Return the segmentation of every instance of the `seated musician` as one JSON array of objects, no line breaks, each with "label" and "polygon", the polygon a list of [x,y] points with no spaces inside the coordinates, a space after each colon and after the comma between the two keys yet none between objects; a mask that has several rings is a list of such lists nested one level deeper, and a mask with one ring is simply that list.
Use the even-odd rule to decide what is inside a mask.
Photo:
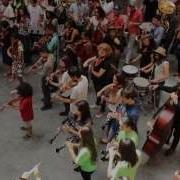
[{"label": "seated musician", "polygon": [[140,45],[139,54],[129,63],[137,63],[135,62],[140,61],[140,71],[141,69],[140,76],[148,79],[149,79],[150,73],[145,73],[143,72],[144,66],[145,68],[148,64],[152,63],[152,60],[151,55],[153,51],[155,46],[154,41],[149,34],[145,35],[142,35],[141,37],[139,47]]},{"label": "seated musician", "polygon": [[129,86],[122,90],[122,97],[120,101],[118,107],[117,105],[116,111],[112,112],[111,112],[108,114],[109,120],[105,125],[105,135],[103,139],[100,141],[103,143],[107,143],[111,141],[115,136],[117,133],[119,129],[119,126],[121,126],[123,122],[129,119],[135,124],[135,128],[137,131],[137,122],[139,118],[140,114],[140,106],[137,100],[135,99],[136,95],[135,91],[134,91],[133,87]]},{"label": "seated musician", "polygon": [[136,149],[135,145],[132,140],[126,139],[125,140],[121,140],[119,144],[118,151],[113,149],[113,147],[109,149],[109,161],[107,173],[110,180],[113,180],[121,178],[126,178],[130,180],[135,180],[136,174],[137,174],[137,170],[140,164],[141,151],[140,153],[140,151]]},{"label": "seated musician", "polygon": [[159,104],[159,95],[160,91],[158,91],[157,87],[160,86],[164,85],[166,80],[169,78],[169,63],[167,59],[166,58],[166,50],[164,48],[160,47],[158,47],[155,51],[154,49],[153,58],[153,62],[152,62],[148,65],[140,70],[144,73],[154,72],[153,73],[154,78],[151,81],[150,79],[151,86],[149,87],[153,90],[157,89],[156,96],[156,106],[160,105]]},{"label": "seated musician", "polygon": [[106,105],[107,105],[109,110],[111,111],[115,111],[116,107],[117,103],[118,105],[119,100],[121,97],[121,92],[125,84],[124,76],[123,76],[119,73],[117,74],[115,74],[113,78],[113,82],[109,84],[102,89],[97,93],[97,97],[99,97],[101,98],[100,109],[98,113],[97,111],[96,117],[98,118],[102,116],[105,111]]}]

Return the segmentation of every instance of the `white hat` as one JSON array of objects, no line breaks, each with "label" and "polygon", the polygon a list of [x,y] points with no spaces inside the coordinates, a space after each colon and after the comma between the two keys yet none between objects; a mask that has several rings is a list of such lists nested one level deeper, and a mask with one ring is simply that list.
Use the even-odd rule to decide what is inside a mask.
[{"label": "white hat", "polygon": [[159,47],[155,50],[154,51],[154,52],[159,54],[165,57],[166,55],[166,49],[162,48],[164,47]]}]

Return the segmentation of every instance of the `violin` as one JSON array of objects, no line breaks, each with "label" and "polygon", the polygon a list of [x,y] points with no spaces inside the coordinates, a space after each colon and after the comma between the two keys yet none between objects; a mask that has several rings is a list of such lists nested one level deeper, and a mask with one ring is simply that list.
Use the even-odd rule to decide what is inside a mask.
[{"label": "violin", "polygon": [[170,104],[170,102],[171,98],[169,98],[165,104],[155,113],[152,119],[154,119],[153,123],[152,124],[152,129],[148,134],[147,138],[142,148],[145,153],[150,157],[151,157],[158,153],[162,147],[166,142],[171,132],[171,131],[173,124],[175,112],[175,110]]}]

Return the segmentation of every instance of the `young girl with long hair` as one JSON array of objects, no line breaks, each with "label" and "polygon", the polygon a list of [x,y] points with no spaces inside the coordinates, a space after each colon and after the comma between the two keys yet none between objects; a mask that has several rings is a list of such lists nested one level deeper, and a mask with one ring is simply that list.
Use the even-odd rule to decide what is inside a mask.
[{"label": "young girl with long hair", "polygon": [[[81,175],[83,179],[84,180],[91,180],[91,176],[92,174],[96,169],[96,165],[97,153],[93,133],[91,129],[87,127],[83,127],[79,132],[80,140],[81,138],[80,144],[74,144],[70,142],[68,142],[66,143],[71,156],[73,160],[79,167]],[[78,152],[77,154],[74,150],[78,148]]]}]

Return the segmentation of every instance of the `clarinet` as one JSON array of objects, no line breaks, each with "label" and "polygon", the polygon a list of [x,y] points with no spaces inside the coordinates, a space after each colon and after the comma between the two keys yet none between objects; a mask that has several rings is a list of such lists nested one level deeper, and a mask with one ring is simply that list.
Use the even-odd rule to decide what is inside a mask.
[{"label": "clarinet", "polygon": [[[65,140],[73,143],[75,143],[79,142],[79,138],[76,136],[72,136],[66,139],[68,140]],[[64,144],[57,148],[56,149],[56,153],[58,153],[65,148],[66,148],[66,144],[64,142]]]},{"label": "clarinet", "polygon": [[49,141],[50,144],[54,144],[53,143],[60,134],[62,131],[62,129],[59,129],[58,131]]}]

